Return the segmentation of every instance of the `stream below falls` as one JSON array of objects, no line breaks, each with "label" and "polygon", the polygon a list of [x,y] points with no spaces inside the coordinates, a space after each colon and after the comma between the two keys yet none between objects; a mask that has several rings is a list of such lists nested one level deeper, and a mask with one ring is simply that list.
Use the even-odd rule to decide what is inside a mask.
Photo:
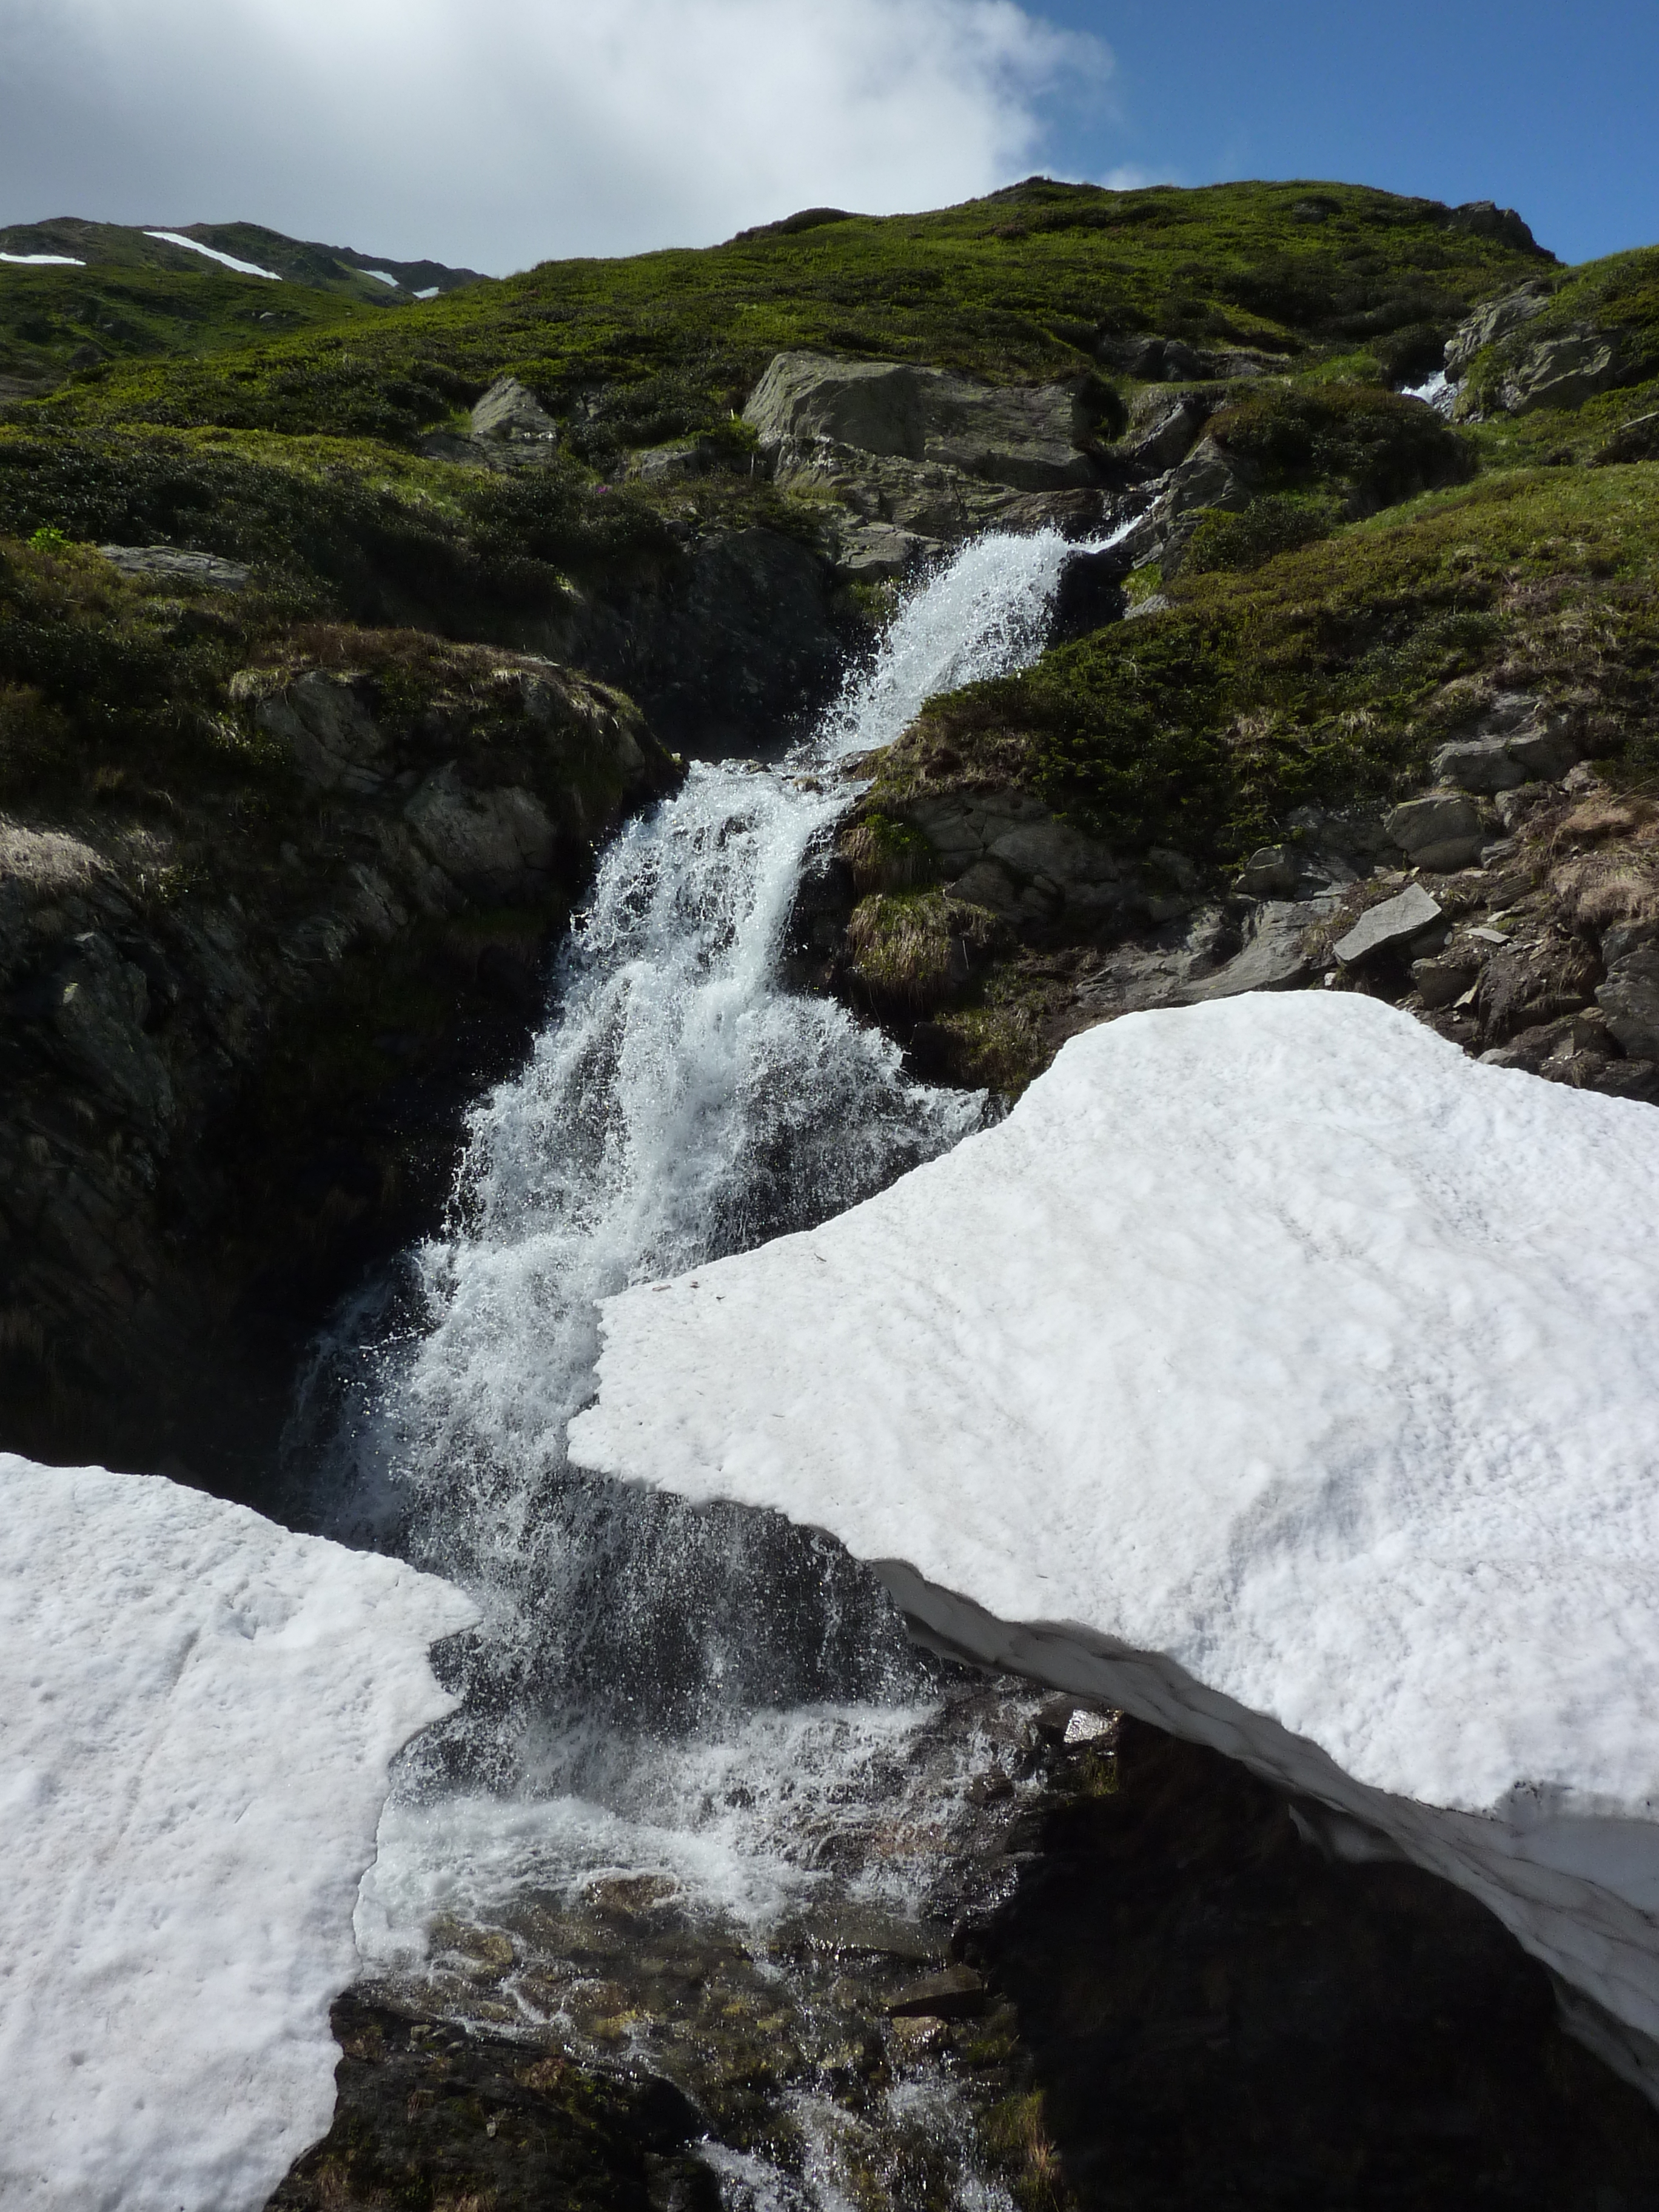
[{"label": "stream below falls", "polygon": [[1022,1803],[1038,1790],[1030,1696],[970,1681],[917,1653],[876,1581],[825,1540],[742,1509],[696,1510],[589,1475],[566,1459],[566,1425],[592,1394],[600,1297],[827,1218],[980,1127],[988,1101],[912,1081],[889,1039],[782,979],[785,931],[804,867],[857,788],[844,763],[897,737],[931,693],[1029,664],[1041,649],[1068,545],[1053,532],[977,540],[915,592],[811,737],[776,763],[696,763],[681,793],[629,824],[610,848],[558,961],[549,1017],[525,1069],[476,1109],[447,1227],[342,1315],[303,1384],[288,1443],[314,1527],[441,1572],[476,1597],[484,1624],[457,1660],[462,1706],[404,1759],[357,1913],[367,1987],[441,2019],[666,2075],[694,2099],[711,2132],[699,2155],[728,2207],[833,2212],[854,2205],[1005,2207],[1011,2198],[985,2171],[936,2008],[884,2017],[907,1986],[946,1966],[950,1933],[1012,1887]]},{"label": "stream below falls", "polygon": [[1509,2212],[1659,2212],[1659,2114],[1563,2033],[1546,1974],[1474,1901],[1411,1866],[1322,1859],[1281,1798],[1218,1754],[937,1662],[913,1646],[880,1586],[834,1544],[768,1514],[684,1503],[596,1478],[566,1458],[567,1424],[592,1394],[601,1297],[824,1219],[978,1128],[993,1102],[912,1081],[890,1040],[788,981],[787,935],[799,884],[857,787],[859,757],[898,735],[929,694],[1036,658],[1071,547],[1051,535],[981,539],[916,589],[811,738],[773,763],[697,763],[678,795],[629,823],[608,850],[556,965],[547,1021],[523,1070],[476,1107],[446,1227],[340,1313],[301,1385],[287,1444],[295,1518],[449,1576],[477,1599],[483,1626],[438,1655],[459,1706],[402,1760],[356,1913],[362,1976],[333,2014],[343,2054],[335,2125],[271,2199],[271,2212],[1195,2212],[1212,2205]]}]

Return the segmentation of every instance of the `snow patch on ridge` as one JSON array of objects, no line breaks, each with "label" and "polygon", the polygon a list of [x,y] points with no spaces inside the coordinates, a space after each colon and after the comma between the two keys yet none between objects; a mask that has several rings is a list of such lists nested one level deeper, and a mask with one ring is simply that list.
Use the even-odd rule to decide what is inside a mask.
[{"label": "snow patch on ridge", "polygon": [[215,249],[180,233],[156,229],[146,231],[144,235],[204,256],[235,272],[272,281],[283,281],[278,273]]},{"label": "snow patch on ridge", "polygon": [[47,1468],[0,1453],[0,1802],[6,1821],[6,1881],[0,1889],[1,2202],[40,2212],[233,2212],[262,2204],[295,2157],[328,2130],[335,2098],[329,2002],[358,1971],[351,1922],[359,1880],[370,1862],[391,1759],[416,1731],[451,1710],[427,1660],[432,1642],[472,1624],[476,1609],[452,1587],[398,1562],[285,1531],[252,1512],[155,1477]]},{"label": "snow patch on ridge", "polygon": [[1111,1697],[1388,1834],[1412,1856],[1475,1890],[1563,1976],[1631,2028],[1659,2032],[1659,1115],[1474,1063],[1401,1013],[1367,1000],[1291,994],[1133,1016],[1073,1040],[1006,1121],[822,1228],[606,1302],[600,1400],[572,1425],[572,1458],[605,1472],[787,1511],[878,1563],[907,1609],[960,1648],[1067,1687]]}]

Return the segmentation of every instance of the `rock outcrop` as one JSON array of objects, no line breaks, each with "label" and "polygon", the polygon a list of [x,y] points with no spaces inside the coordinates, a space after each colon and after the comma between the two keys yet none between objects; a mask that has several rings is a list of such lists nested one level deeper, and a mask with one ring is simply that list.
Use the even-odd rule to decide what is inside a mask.
[{"label": "rock outcrop", "polygon": [[672,785],[678,771],[624,696],[531,656],[345,633],[358,660],[251,668],[231,686],[241,744],[261,763],[261,812],[225,821],[179,797],[159,816],[91,809],[56,829],[0,820],[0,988],[5,992],[8,1114],[0,1129],[0,1347],[12,1439],[141,1464],[263,1448],[261,1391],[282,1392],[282,1372],[330,1290],[441,1189],[470,1087],[511,1057],[539,1002],[541,958],[590,869],[593,848],[628,807]]},{"label": "rock outcrop", "polygon": [[842,571],[854,580],[879,580],[899,574],[979,529],[1032,529],[1053,523],[1080,536],[1099,527],[1109,510],[1091,416],[1073,391],[1065,386],[1003,386],[977,384],[940,370],[902,362],[844,361],[806,351],[777,355],[745,404],[744,419],[757,433],[763,464],[780,486],[829,489],[848,510],[840,544]]}]

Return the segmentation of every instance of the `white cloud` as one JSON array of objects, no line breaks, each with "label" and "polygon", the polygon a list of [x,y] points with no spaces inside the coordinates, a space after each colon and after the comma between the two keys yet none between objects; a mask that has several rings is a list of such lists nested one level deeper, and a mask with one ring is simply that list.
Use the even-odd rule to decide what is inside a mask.
[{"label": "white cloud", "polygon": [[1059,30],[1010,0],[10,0],[0,41],[0,220],[73,212],[150,222],[250,217],[291,232],[405,256],[426,252],[500,270],[556,253],[623,252],[708,241],[806,204],[832,204],[876,212],[945,204],[1010,180],[1041,161],[1046,95],[1108,76],[1111,58],[1099,41]]},{"label": "white cloud", "polygon": [[1132,163],[1118,165],[1094,180],[1107,189],[1116,191],[1130,191],[1157,185],[1175,183],[1178,180],[1170,173],[1155,171]]}]

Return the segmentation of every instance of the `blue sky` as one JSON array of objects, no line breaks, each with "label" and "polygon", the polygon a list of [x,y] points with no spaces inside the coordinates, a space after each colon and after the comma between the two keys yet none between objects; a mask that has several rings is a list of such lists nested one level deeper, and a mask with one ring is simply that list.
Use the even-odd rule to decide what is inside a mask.
[{"label": "blue sky", "polygon": [[1336,0],[0,0],[0,224],[66,213],[160,226],[246,217],[298,235],[408,258],[428,253],[497,273],[552,256],[706,244],[805,205],[834,204],[875,213],[951,204],[1037,170],[1109,181],[1125,174],[1191,185],[1246,175],[1351,179],[1452,201],[1488,198],[1521,209],[1541,241],[1570,260],[1659,240],[1659,0],[1399,0],[1361,6]]},{"label": "blue sky", "polygon": [[1352,5],[1340,0],[1040,0],[1036,13],[1105,40],[1116,64],[1104,92],[1054,106],[1051,152],[1056,173],[1103,178],[1122,165],[1188,185],[1245,176],[1339,178],[1446,200],[1490,198],[1520,210],[1542,242],[1569,261],[1659,240],[1659,0],[1391,0],[1389,5]]}]

